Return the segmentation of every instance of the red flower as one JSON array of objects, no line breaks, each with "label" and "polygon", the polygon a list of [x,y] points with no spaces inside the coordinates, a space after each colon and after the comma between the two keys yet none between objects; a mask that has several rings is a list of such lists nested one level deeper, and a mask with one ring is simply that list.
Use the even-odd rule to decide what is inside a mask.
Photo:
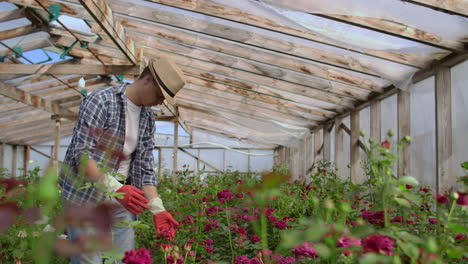
[{"label": "red flower", "polygon": [[437,224],[438,223],[438,219],[434,218],[429,218],[428,221],[430,224]]},{"label": "red flower", "polygon": [[300,259],[305,258],[316,258],[318,257],[317,252],[313,247],[313,244],[309,242],[305,242],[295,247],[294,248],[292,251],[296,258]]},{"label": "red flower", "polygon": [[390,144],[388,140],[386,140],[382,142],[381,145],[383,147],[387,149],[390,149]]},{"label": "red flower", "polygon": [[437,194],[436,197],[436,199],[437,203],[442,204],[447,204],[449,201],[449,199],[445,196],[441,194]]},{"label": "red flower", "polygon": [[256,243],[262,240],[261,239],[259,236],[253,235],[250,239],[252,243]]},{"label": "red flower", "polygon": [[405,185],[408,190],[413,189],[413,186],[408,184]]},{"label": "red flower", "polygon": [[242,236],[247,234],[247,230],[244,228],[238,228],[236,231],[238,234]]},{"label": "red flower", "polygon": [[196,194],[200,191],[199,190],[195,189],[193,191],[192,189],[192,194]]},{"label": "red flower", "polygon": [[389,222],[394,223],[402,223],[403,221],[403,217],[399,216],[396,216]]},{"label": "red flower", "polygon": [[456,202],[458,205],[467,206],[468,206],[468,193],[464,193],[457,191],[457,192],[459,196]]},{"label": "red flower", "polygon": [[236,197],[240,199],[244,198],[244,195],[241,193],[236,193]]},{"label": "red flower", "polygon": [[460,234],[456,235],[454,239],[455,241],[464,240],[466,239],[466,236],[463,234]]},{"label": "red flower", "polygon": [[337,240],[337,247],[340,248],[349,248],[354,245],[360,247],[361,247],[362,244],[361,239],[357,238],[347,237],[343,235]]},{"label": "red flower", "polygon": [[161,250],[166,253],[170,252],[173,248],[173,245],[171,244],[162,244],[161,246]]},{"label": "red flower", "polygon": [[282,220],[278,220],[280,221],[276,221],[274,225],[276,228],[281,229],[285,229],[290,227],[291,226],[287,225],[286,221]]},{"label": "red flower", "polygon": [[214,248],[210,245],[205,245],[204,248],[207,252],[208,253],[209,253],[213,252]]},{"label": "red flower", "polygon": [[393,253],[395,248],[394,247],[394,241],[390,238],[384,235],[379,234],[375,234],[365,238],[362,240],[362,244],[365,251],[366,252],[383,253],[387,255],[387,256]]},{"label": "red flower", "polygon": [[232,191],[229,189],[225,189],[223,190],[218,192],[217,195],[219,201],[223,203],[227,202],[225,201],[230,201],[234,200],[234,197]]},{"label": "red flower", "polygon": [[122,260],[123,263],[128,264],[149,264],[153,263],[153,261],[151,255],[151,251],[143,248],[136,250],[132,250],[125,252],[125,256]]}]

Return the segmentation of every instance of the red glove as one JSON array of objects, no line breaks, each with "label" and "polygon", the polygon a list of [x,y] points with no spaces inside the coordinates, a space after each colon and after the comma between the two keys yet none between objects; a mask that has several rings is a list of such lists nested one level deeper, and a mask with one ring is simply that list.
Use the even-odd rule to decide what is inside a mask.
[{"label": "red glove", "polygon": [[153,215],[153,217],[154,223],[157,234],[173,239],[175,235],[175,229],[179,224],[167,211],[163,211]]},{"label": "red glove", "polygon": [[143,196],[144,192],[141,190],[133,186],[129,185],[123,185],[123,186],[119,188],[116,192],[125,193],[125,195],[123,199],[117,199],[124,207],[132,213],[136,215],[143,212],[144,211],[140,208],[147,209],[148,209],[147,203],[148,203],[147,199]]}]

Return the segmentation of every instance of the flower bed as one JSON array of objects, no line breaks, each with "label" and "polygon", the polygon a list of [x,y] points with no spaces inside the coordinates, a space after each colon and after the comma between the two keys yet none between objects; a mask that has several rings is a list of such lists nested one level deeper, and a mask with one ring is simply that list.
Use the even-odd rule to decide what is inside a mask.
[{"label": "flower bed", "polygon": [[[390,146],[389,140],[379,144],[371,142],[365,169],[368,180],[362,184],[354,184],[348,179],[339,179],[332,163],[319,162],[311,176],[300,181],[289,182],[287,168],[277,167],[271,172],[260,175],[229,173],[210,175],[202,180],[186,171],[179,172],[176,183],[167,176],[159,182],[158,190],[167,208],[181,224],[174,240],[155,236],[151,215],[147,213],[141,214],[138,222],[124,223],[136,227],[137,249],[120,256],[111,252],[107,253],[108,259],[122,259],[126,263],[233,263],[237,264],[276,263],[282,264],[291,263],[463,263],[468,256],[467,221],[468,196],[465,189],[447,194],[433,194],[430,188],[419,186],[416,180],[410,177],[394,178],[392,169],[397,160],[390,149],[401,145]],[[27,188],[24,197],[10,193],[20,184],[3,179],[1,183],[9,188],[0,207],[2,235],[0,242],[2,247],[2,263],[26,262],[35,258],[36,263],[67,263],[65,259],[52,254],[37,257],[35,247],[42,241],[40,249],[50,253],[54,247],[53,238],[61,233],[63,228],[51,233],[43,229],[53,222],[61,208],[56,196],[42,197],[32,188]],[[42,213],[49,216],[49,220],[39,223],[37,217],[27,216],[35,212],[31,208],[40,208]],[[61,254],[70,254],[74,246],[58,247],[55,243],[55,249]],[[103,206],[79,211],[88,215],[108,209]],[[46,177],[36,183],[43,188],[51,181]],[[82,218],[102,227],[102,221]],[[34,226],[20,219],[35,220]]]}]

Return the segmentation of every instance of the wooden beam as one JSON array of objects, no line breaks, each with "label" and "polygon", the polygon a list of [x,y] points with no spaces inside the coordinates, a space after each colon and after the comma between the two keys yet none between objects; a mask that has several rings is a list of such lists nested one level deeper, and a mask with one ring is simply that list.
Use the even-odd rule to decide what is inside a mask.
[{"label": "wooden beam", "polygon": [[[70,38],[74,39],[74,36],[68,31],[60,27],[53,25],[49,25],[48,32],[50,34],[54,36],[58,36]],[[90,42],[88,43],[93,43],[99,40],[99,36],[95,34],[86,34],[82,32],[75,30],[69,28],[80,40]]]},{"label": "wooden beam", "polygon": [[[131,63],[127,59],[127,57],[117,48],[92,43],[88,43],[88,48],[82,49],[79,45],[75,45],[72,50],[76,53],[80,54],[80,51],[85,54],[88,54],[86,57],[94,59],[96,58],[88,51],[92,51],[96,54],[111,58],[119,59],[118,61],[124,62],[128,64]],[[75,39],[68,37],[57,37],[52,40],[54,44],[60,46],[69,47],[74,44]],[[101,58],[101,56],[98,57]]]},{"label": "wooden beam", "polygon": [[330,135],[332,125],[331,125],[327,127],[324,127],[323,132],[323,159],[326,161],[331,161],[331,133]]},{"label": "wooden beam", "polygon": [[[33,137],[35,136],[44,135],[48,133],[55,135],[55,122],[51,123],[53,122],[48,121],[46,126],[38,126],[38,128],[34,130],[29,130],[19,131],[15,134],[8,133],[10,134],[3,136],[3,134],[0,138],[6,142],[14,142],[23,138]],[[63,123],[63,127],[70,127],[74,125],[75,124],[69,122],[64,124]],[[20,145],[27,145],[22,143],[21,143]],[[49,115],[49,120],[50,118],[50,113]],[[19,141],[17,141],[19,145]]]},{"label": "wooden beam", "polygon": [[42,27],[37,27],[33,25],[27,25],[29,26],[25,26],[12,29],[4,31],[0,31],[0,40],[4,40],[13,38],[23,36],[37,32],[43,31],[46,29]]},{"label": "wooden beam", "polygon": [[6,138],[13,137],[17,135],[20,136],[24,134],[31,134],[35,132],[40,131],[46,129],[51,129],[55,125],[50,122],[45,122],[47,121],[43,119],[41,120],[29,122],[22,127],[20,126],[14,126],[10,128],[4,129],[2,129],[2,134],[0,135],[0,139]]},{"label": "wooden beam", "polygon": [[377,143],[381,142],[381,131],[382,127],[381,116],[381,101],[379,100],[375,100],[371,102],[370,107],[370,138],[374,139]]},{"label": "wooden beam", "polygon": [[2,11],[0,13],[0,23],[3,22],[18,19],[24,17],[24,9],[22,8],[18,9]]},{"label": "wooden beam", "polygon": [[435,80],[436,124],[436,166],[437,174],[436,187],[437,193],[444,193],[450,189],[456,182],[456,178],[451,175],[450,166],[451,168],[451,161],[453,153],[452,146],[453,142],[452,121],[451,75],[451,71],[449,67],[442,67],[436,71]]},{"label": "wooden beam", "polygon": [[213,0],[199,0],[195,1],[193,6],[187,6],[186,2],[167,0],[150,0],[150,1],[179,8],[212,16],[220,17],[225,19],[266,29],[289,35],[314,41],[315,42],[321,43],[355,52],[374,56],[380,58],[408,65],[412,65],[416,66],[414,61],[412,61],[408,56],[409,54],[394,52],[379,51],[375,50],[357,49],[351,45],[323,37],[311,31],[303,30],[299,28],[290,27],[284,24],[278,23],[276,21],[248,12],[248,10],[243,10],[227,5],[220,4]]},{"label": "wooden beam", "polygon": [[180,67],[188,77],[190,83],[190,76],[211,82],[203,86],[211,86],[210,83],[219,83],[240,89],[242,91],[250,91],[256,94],[262,94],[262,95],[297,104],[305,108],[309,109],[315,114],[319,116],[330,117],[334,116],[338,112],[333,105],[319,100],[285,91],[279,90],[262,85],[230,77],[209,72],[185,66],[180,65]]},{"label": "wooden beam", "polygon": [[311,117],[314,116],[321,118],[332,117],[333,115],[323,112],[305,107],[293,102],[280,98],[262,93],[257,92],[247,89],[243,89],[233,86],[215,82],[208,80],[202,79],[197,77],[193,77],[190,75],[186,75],[187,82],[200,86],[241,96],[250,99],[274,105],[278,107],[282,107],[287,108],[291,111],[294,111],[300,113],[308,113]]},{"label": "wooden beam", "polygon": [[98,23],[108,36],[126,57],[134,65],[138,65],[137,59],[135,55],[135,51],[131,44],[127,40],[123,26],[117,21],[115,21],[114,17],[113,12],[107,1],[101,0],[80,0],[80,2],[93,17],[94,21]]},{"label": "wooden beam", "polygon": [[4,168],[4,151],[5,147],[4,149],[5,144],[2,140],[0,143],[0,168]]},{"label": "wooden beam", "polygon": [[29,145],[25,145],[24,148],[24,155],[23,162],[24,174],[26,175],[29,170],[30,152],[30,147]]},{"label": "wooden beam", "polygon": [[338,174],[339,174],[341,178],[345,178],[346,175],[344,170],[346,167],[346,163],[345,165],[343,161],[344,156],[343,154],[344,150],[343,137],[343,131],[341,127],[342,121],[344,121],[340,118],[336,118],[338,119],[335,119],[335,142],[334,161],[338,170]]},{"label": "wooden beam", "polygon": [[323,160],[323,154],[321,158],[320,156],[321,142],[321,140],[319,130],[315,130],[314,134],[314,147],[313,145],[314,153],[314,165],[317,166],[317,162],[319,162],[322,158]]},{"label": "wooden beam", "polygon": [[297,126],[306,127],[311,127],[317,123],[315,121],[289,115],[274,111],[243,103],[236,102],[218,97],[207,95],[206,94],[202,95],[186,90],[180,91],[176,98],[176,105],[187,106],[210,111],[216,111],[229,113],[259,120],[273,120]]},{"label": "wooden beam", "polygon": [[[24,52],[32,50],[39,49],[47,47],[51,45],[48,38],[47,34],[43,34],[43,32],[37,32],[30,35],[23,41],[21,41],[21,45],[20,45],[23,51]],[[2,45],[0,47],[0,56],[4,56],[11,55],[14,53],[12,51]],[[10,48],[15,46],[21,38],[19,39],[13,38],[15,39],[10,39],[3,41],[3,44],[10,46]],[[2,74],[1,71],[0,74]]]},{"label": "wooden beam", "polygon": [[179,134],[178,133],[178,129],[179,125],[178,122],[174,122],[174,133],[173,156],[173,162],[172,179],[173,183],[176,183],[176,171],[178,170],[177,165],[178,167],[178,138]]},{"label": "wooden beam", "polygon": [[401,21],[393,21],[386,19],[381,19],[368,17],[343,15],[327,14],[320,14],[314,13],[313,15],[355,26],[379,32],[385,34],[409,40],[434,47],[451,51],[462,51],[466,50],[465,45],[460,41],[456,41],[444,38],[422,29],[412,27]]},{"label": "wooden beam", "polygon": [[54,159],[53,164],[55,171],[56,169],[57,175],[59,172],[59,165],[60,145],[61,120],[60,116],[56,115],[54,115],[50,118],[55,121],[55,138],[54,155]]},{"label": "wooden beam", "polygon": [[[15,137],[8,139],[8,143],[14,144],[29,145],[33,145],[37,143],[42,142],[53,140],[55,139],[55,135],[53,127],[52,129],[48,130],[41,131],[37,133],[23,136],[21,137]],[[61,136],[67,136],[72,134],[74,125],[73,123],[65,125],[61,128]],[[50,119],[50,114],[49,117]]]},{"label": "wooden beam", "polygon": [[468,17],[468,2],[464,0],[401,0],[407,2],[408,2],[435,9],[441,11],[466,17]]},{"label": "wooden beam", "polygon": [[241,95],[237,95],[204,87],[197,85],[189,84],[184,87],[184,94],[188,91],[192,91],[197,92],[197,94],[193,93],[194,98],[209,99],[204,96],[206,95],[215,100],[218,98],[223,101],[227,100],[253,106],[255,107],[259,107],[259,111],[265,110],[273,114],[275,114],[274,112],[281,114],[289,115],[300,118],[299,120],[313,120],[317,121],[324,120],[324,117],[320,117],[303,112],[292,109],[278,105],[267,103],[246,97]]},{"label": "wooden beam", "polygon": [[311,88],[303,85],[295,84],[261,75],[248,72],[235,70],[228,67],[190,58],[172,53],[168,53],[162,50],[150,49],[144,49],[146,56],[158,58],[160,57],[169,56],[175,63],[226,76],[234,77],[241,80],[248,80],[254,83],[264,85],[275,89],[293,93],[300,95],[317,99],[326,102],[337,105],[339,109],[352,107],[356,101],[350,98]]},{"label": "wooden beam", "polygon": [[49,101],[42,98],[38,96],[27,93],[13,86],[0,82],[0,94],[8,97],[12,99],[26,104],[48,112],[60,115],[68,119],[73,120],[77,118],[77,114],[76,113],[63,108],[56,104],[54,104]]},{"label": "wooden beam", "polygon": [[48,64],[10,64],[0,63],[0,74],[21,74],[25,75],[32,74],[43,74],[66,75],[71,74],[94,75],[115,75],[119,74],[128,75],[140,75],[140,70],[139,66],[115,65],[102,65],[64,64],[54,64],[56,63]]},{"label": "wooden beam", "polygon": [[363,178],[362,177],[360,167],[361,166],[360,161],[360,152],[359,148],[360,126],[360,115],[359,111],[352,111],[351,114],[351,133],[350,148],[350,152],[351,180],[355,183],[362,183]]},{"label": "wooden beam", "polygon": [[[410,92],[401,90],[398,94],[397,102],[398,120],[398,136],[400,141],[406,136],[411,136],[411,112],[410,101],[411,97]],[[398,168],[398,176],[400,177],[407,176],[411,175],[410,166],[410,151],[409,147],[410,143],[404,143],[402,147],[399,159]]]},{"label": "wooden beam", "polygon": [[143,34],[134,33],[129,35],[134,36],[135,43],[143,46],[155,48],[168,52],[174,53],[195,59],[204,61],[232,68],[267,76],[268,77],[280,79],[289,82],[304,85],[315,89],[322,90],[361,100],[366,100],[369,91],[381,92],[381,89],[363,90],[369,87],[358,87],[320,78],[307,74],[294,71],[271,65],[237,57],[218,52],[198,48],[155,37],[150,37]]},{"label": "wooden beam", "polygon": [[[159,37],[179,43],[210,50],[250,60],[264,63],[306,74],[350,85],[361,87],[372,90],[385,86],[386,80],[375,78],[365,78],[340,69],[302,59],[283,53],[272,51],[235,42],[212,37],[203,34],[180,29],[178,28],[151,22],[132,19],[127,17],[117,16],[129,31],[129,34],[135,38],[137,42],[145,42],[150,40],[155,36]],[[137,33],[141,33],[137,38],[134,37]]]},{"label": "wooden beam", "polygon": [[[351,135],[351,129],[347,127],[343,122],[341,125],[341,129],[346,132],[350,137]],[[358,142],[359,147],[364,151],[367,151],[365,144],[359,139]]]},{"label": "wooden beam", "polygon": [[16,144],[14,145],[12,145],[12,151],[11,170],[11,175],[12,177],[16,177],[17,167],[17,151],[18,149]]}]

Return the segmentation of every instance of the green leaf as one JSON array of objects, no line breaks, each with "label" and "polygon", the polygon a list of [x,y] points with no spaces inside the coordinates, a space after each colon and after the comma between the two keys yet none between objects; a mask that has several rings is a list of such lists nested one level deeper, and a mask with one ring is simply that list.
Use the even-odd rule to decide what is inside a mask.
[{"label": "green leaf", "polygon": [[468,227],[456,224],[448,224],[449,228],[450,228],[454,231],[460,233],[468,233]]},{"label": "green leaf", "polygon": [[359,263],[362,264],[371,264],[380,263],[384,264],[388,263],[392,263],[392,258],[380,255],[379,255],[372,253],[368,253],[370,254],[366,254],[363,258],[360,259]]},{"label": "green leaf", "polygon": [[419,195],[412,193],[408,192],[404,192],[402,195],[408,200],[414,203],[419,206],[421,205],[422,201],[421,197]]},{"label": "green leaf", "polygon": [[398,237],[406,242],[417,243],[423,243],[423,240],[419,237],[411,234],[405,231],[403,231],[398,233]]},{"label": "green leaf", "polygon": [[150,227],[148,225],[144,224],[139,224],[135,226],[136,228],[145,229],[150,229]]},{"label": "green leaf", "polygon": [[398,204],[402,206],[410,208],[409,207],[411,206],[409,202],[408,201],[408,200],[396,197],[394,197],[394,199]]},{"label": "green leaf", "polygon": [[321,244],[316,244],[314,248],[316,249],[318,255],[322,258],[329,258],[330,256],[330,250],[325,244],[319,243]]},{"label": "green leaf", "polygon": [[400,178],[399,177],[398,182],[401,184],[406,184],[414,186],[418,186],[419,184],[419,183],[414,177],[410,176],[404,176]]},{"label": "green leaf", "polygon": [[465,169],[466,170],[468,170],[468,161],[461,163],[461,167]]},{"label": "green leaf", "polygon": [[454,247],[447,249],[447,253],[449,258],[454,259],[459,259],[463,256],[464,252],[463,248],[459,247]]},{"label": "green leaf", "polygon": [[315,228],[308,228],[305,232],[305,236],[308,241],[315,242],[319,241],[322,237],[327,231],[327,227],[323,225],[322,225]]},{"label": "green leaf", "polygon": [[398,241],[397,243],[399,247],[411,260],[415,260],[417,259],[419,254],[418,247],[411,243],[404,242],[402,241]]}]

